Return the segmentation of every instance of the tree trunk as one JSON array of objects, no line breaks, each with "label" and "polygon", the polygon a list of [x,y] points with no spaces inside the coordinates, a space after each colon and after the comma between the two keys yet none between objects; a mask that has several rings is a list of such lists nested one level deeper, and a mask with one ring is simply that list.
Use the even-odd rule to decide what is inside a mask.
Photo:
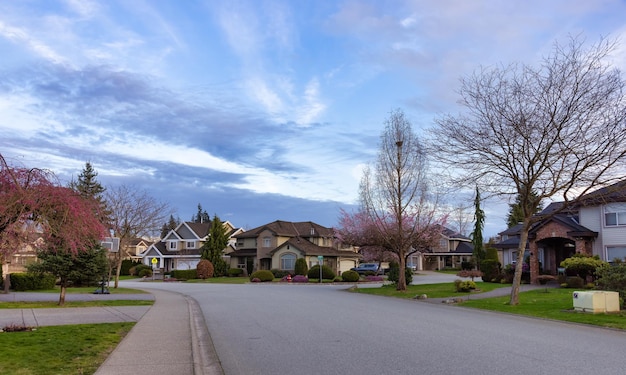
[{"label": "tree trunk", "polygon": [[59,300],[58,306],[63,306],[65,302],[66,290],[67,286],[66,285],[66,280],[62,279],[60,284],[61,288]]},{"label": "tree trunk", "polygon": [[117,289],[118,287],[120,274],[121,270],[122,259],[121,252],[121,248],[115,255],[115,268],[116,272],[115,273],[114,284],[114,288]]},{"label": "tree trunk", "polygon": [[519,305],[519,292],[521,281],[524,259],[525,250],[528,239],[528,234],[530,225],[528,220],[526,220],[521,231],[520,236],[520,243],[518,249],[518,253],[514,277],[511,292],[509,304],[512,305]]},{"label": "tree trunk", "polygon": [[406,273],[406,265],[405,256],[403,251],[402,251],[398,253],[399,263],[399,272],[397,286],[397,290],[400,291],[406,291],[407,287],[406,282],[405,271]]}]

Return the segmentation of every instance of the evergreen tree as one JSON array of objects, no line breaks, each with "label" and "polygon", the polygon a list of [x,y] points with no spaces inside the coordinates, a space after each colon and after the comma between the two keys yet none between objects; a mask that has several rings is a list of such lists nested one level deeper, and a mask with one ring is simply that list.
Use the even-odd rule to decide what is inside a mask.
[{"label": "evergreen tree", "polygon": [[225,229],[221,221],[217,215],[214,215],[211,224],[207,241],[203,245],[201,249],[201,259],[208,259],[214,265],[214,276],[223,276],[227,274],[229,266],[222,258],[224,248],[228,245],[228,240]]},{"label": "evergreen tree", "polygon": [[191,222],[199,223],[210,222],[211,220],[206,210],[203,210],[203,209],[200,203],[199,203],[197,207],[198,210],[196,214],[192,216]]},{"label": "evergreen tree", "polygon": [[475,210],[474,218],[475,222],[474,229],[472,233],[473,255],[476,264],[479,270],[480,268],[480,263],[485,257],[485,253],[483,241],[483,237],[482,233],[484,226],[485,214],[480,205],[480,193],[477,186],[476,188],[476,194],[474,202]]},{"label": "evergreen tree", "polygon": [[81,172],[78,177],[78,181],[71,181],[69,185],[70,188],[76,191],[85,199],[92,199],[96,201],[100,210],[98,216],[103,224],[108,224],[110,220],[110,216],[111,212],[107,208],[103,195],[106,190],[97,179],[98,174],[90,162],[86,162],[84,169]]},{"label": "evergreen tree", "polygon": [[[524,212],[521,201],[521,198],[524,193],[517,195],[516,200],[514,204],[509,204],[509,213],[507,217],[507,223],[508,229],[522,222],[524,218]],[[538,195],[533,189],[530,193],[531,198],[530,201],[534,201],[538,200]],[[533,214],[539,212],[543,209],[543,204],[539,203],[533,213]]]},{"label": "evergreen tree", "polygon": [[168,223],[164,223],[161,229],[161,234],[160,238],[164,238],[170,231],[176,229],[176,228],[180,223],[180,219],[178,218],[174,218],[171,214]]}]

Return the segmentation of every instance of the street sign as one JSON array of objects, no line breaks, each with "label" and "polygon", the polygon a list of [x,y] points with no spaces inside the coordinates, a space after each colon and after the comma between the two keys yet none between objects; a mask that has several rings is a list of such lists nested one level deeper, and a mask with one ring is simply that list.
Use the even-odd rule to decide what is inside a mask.
[{"label": "street sign", "polygon": [[151,263],[154,265],[156,265],[158,261],[157,258],[152,258]]}]

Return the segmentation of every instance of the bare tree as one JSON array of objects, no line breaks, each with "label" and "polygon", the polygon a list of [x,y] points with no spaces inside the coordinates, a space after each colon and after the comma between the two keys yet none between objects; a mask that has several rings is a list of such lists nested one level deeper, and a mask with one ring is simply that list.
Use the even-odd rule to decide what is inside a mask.
[{"label": "bare tree", "polygon": [[116,187],[108,187],[105,192],[105,199],[107,203],[107,207],[110,211],[111,225],[114,235],[120,239],[120,250],[114,256],[115,277],[114,288],[118,287],[120,273],[122,261],[125,257],[130,256],[125,251],[128,247],[134,238],[152,237],[160,231],[162,225],[173,212],[167,203],[159,202],[145,191],[124,185]]},{"label": "bare tree", "polygon": [[[554,197],[564,200],[563,210],[585,193],[614,182],[623,176],[626,153],[626,101],[624,95],[624,82],[619,71],[605,61],[616,47],[615,42],[603,40],[586,49],[580,37],[571,37],[565,46],[555,43],[552,53],[543,59],[539,66],[513,65],[481,70],[462,80],[460,89],[461,103],[467,110],[466,114],[450,115],[439,118],[432,132],[432,154],[446,165],[456,170],[457,183],[480,184],[482,190],[493,193],[518,195],[523,213],[523,224],[510,303],[517,304],[525,249],[532,224],[547,217],[535,215],[541,200]],[[536,282],[538,267],[537,254],[530,254],[532,281]]]},{"label": "bare tree", "polygon": [[380,241],[370,245],[377,245],[395,254],[398,258],[400,269],[397,290],[406,290],[405,270],[407,257],[415,252],[429,248],[440,239],[441,231],[441,219],[437,219],[437,206],[429,191],[426,156],[417,136],[402,111],[396,110],[391,113],[385,124],[385,128],[382,134],[378,158],[373,168],[365,168],[360,187],[361,215],[365,215],[367,232],[375,232],[374,237]]}]

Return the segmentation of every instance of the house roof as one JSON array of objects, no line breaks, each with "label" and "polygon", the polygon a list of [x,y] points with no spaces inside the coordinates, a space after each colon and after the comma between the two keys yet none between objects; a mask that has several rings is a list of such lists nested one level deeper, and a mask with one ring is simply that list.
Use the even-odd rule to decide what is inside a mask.
[{"label": "house roof", "polygon": [[334,233],[333,229],[325,227],[311,221],[303,222],[291,222],[278,220],[249,230],[234,236],[236,238],[252,238],[257,237],[262,231],[269,230],[276,236],[293,237],[301,236],[304,237],[333,237]]},{"label": "house roof", "polygon": [[277,251],[287,246],[287,245],[292,246],[301,251],[306,255],[313,256],[346,256],[361,257],[361,255],[357,253],[352,251],[340,250],[330,247],[325,247],[316,245],[306,239],[302,237],[298,236],[298,237],[291,238],[276,248],[272,250],[269,254],[273,255]]},{"label": "house roof", "polygon": [[590,206],[616,202],[626,202],[626,179],[625,179],[618,182],[608,186],[599,189],[587,194],[583,195],[580,199],[580,206]]}]

